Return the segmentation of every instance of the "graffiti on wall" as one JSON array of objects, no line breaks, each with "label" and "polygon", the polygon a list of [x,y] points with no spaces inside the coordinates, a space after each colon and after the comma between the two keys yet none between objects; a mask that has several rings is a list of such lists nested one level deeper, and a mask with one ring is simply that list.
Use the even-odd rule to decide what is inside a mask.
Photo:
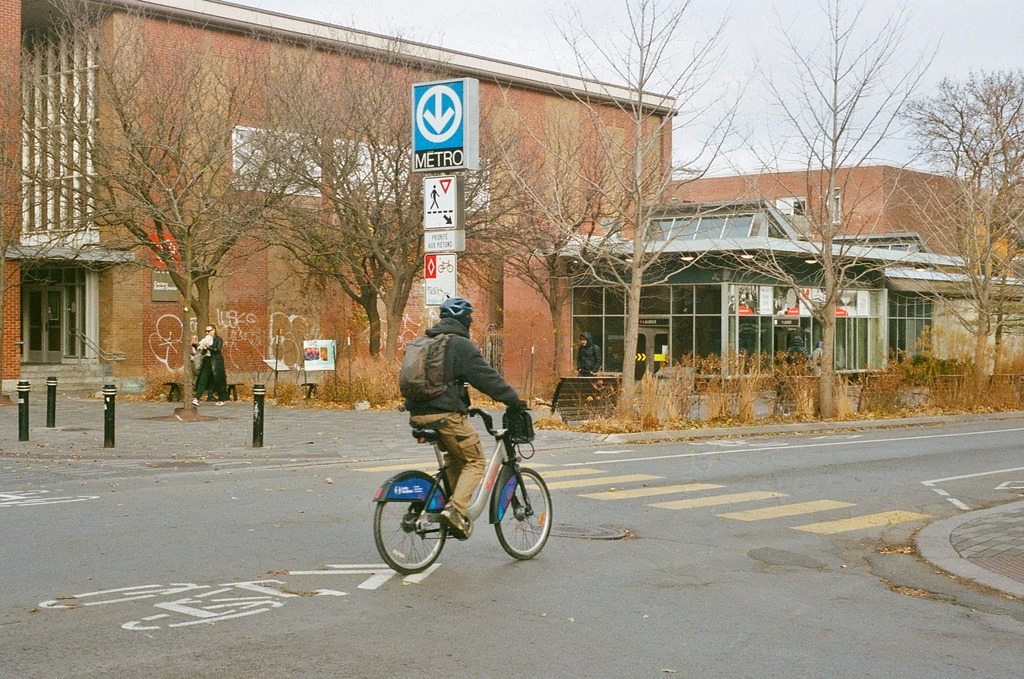
[{"label": "graffiti on wall", "polygon": [[[224,342],[223,356],[228,370],[252,370],[251,357],[258,356],[272,363],[275,358],[288,366],[301,367],[303,341],[307,339],[319,339],[319,324],[300,314],[275,312],[270,315],[267,326],[262,326],[256,313],[216,309],[213,315],[213,322]],[[177,372],[182,364],[182,320],[175,314],[165,314],[158,318],[148,339],[149,348],[156,361],[170,373]],[[196,334],[194,319],[190,319],[190,335]]]}]

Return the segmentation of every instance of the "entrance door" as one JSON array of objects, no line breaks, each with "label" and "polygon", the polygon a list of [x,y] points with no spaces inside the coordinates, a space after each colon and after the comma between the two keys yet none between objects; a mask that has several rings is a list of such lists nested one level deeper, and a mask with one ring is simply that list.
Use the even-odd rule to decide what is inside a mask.
[{"label": "entrance door", "polygon": [[640,380],[647,371],[654,375],[669,362],[669,330],[667,326],[642,326],[638,330],[636,363],[635,368],[635,379]]},{"label": "entrance door", "polygon": [[27,331],[27,363],[60,363],[63,355],[62,347],[63,329],[63,287],[33,287],[26,290],[27,307],[25,312]]}]

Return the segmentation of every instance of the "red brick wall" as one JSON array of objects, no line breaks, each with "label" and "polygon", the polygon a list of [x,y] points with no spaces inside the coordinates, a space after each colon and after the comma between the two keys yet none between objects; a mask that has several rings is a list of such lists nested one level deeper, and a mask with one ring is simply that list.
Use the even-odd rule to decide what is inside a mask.
[{"label": "red brick wall", "polygon": [[[21,0],[0,0],[0,143],[3,147],[0,151],[0,227],[5,244],[14,240],[20,226],[20,182],[17,174],[9,169],[8,161],[17,161],[19,154],[20,88],[20,68]],[[20,376],[20,348],[15,343],[20,341],[20,268],[16,262],[7,261],[5,269],[6,279],[0,282],[5,287],[4,300],[2,361],[0,375],[4,379],[15,379]]]}]

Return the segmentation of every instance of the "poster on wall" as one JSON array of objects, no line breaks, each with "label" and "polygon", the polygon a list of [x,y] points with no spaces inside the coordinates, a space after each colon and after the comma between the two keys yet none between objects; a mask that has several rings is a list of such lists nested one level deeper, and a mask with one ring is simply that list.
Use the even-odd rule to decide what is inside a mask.
[{"label": "poster on wall", "polygon": [[305,340],[303,343],[303,356],[304,360],[303,367],[305,371],[331,371],[335,370],[336,350],[335,340]]}]

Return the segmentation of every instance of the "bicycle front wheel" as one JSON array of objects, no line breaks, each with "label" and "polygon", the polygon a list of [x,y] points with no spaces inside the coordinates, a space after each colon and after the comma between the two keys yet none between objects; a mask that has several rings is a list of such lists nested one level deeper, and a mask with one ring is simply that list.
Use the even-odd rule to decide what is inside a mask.
[{"label": "bicycle front wheel", "polygon": [[396,571],[404,575],[419,573],[427,569],[439,556],[448,533],[441,523],[423,523],[419,517],[423,506],[423,502],[378,502],[374,517],[374,538],[379,553],[386,563]]},{"label": "bicycle front wheel", "polygon": [[508,505],[500,519],[494,524],[498,539],[504,550],[512,557],[522,560],[531,559],[542,550],[550,534],[552,523],[552,506],[550,492],[540,475],[532,469],[522,468],[521,475],[523,483],[519,484],[513,475],[508,481],[514,486]]}]

